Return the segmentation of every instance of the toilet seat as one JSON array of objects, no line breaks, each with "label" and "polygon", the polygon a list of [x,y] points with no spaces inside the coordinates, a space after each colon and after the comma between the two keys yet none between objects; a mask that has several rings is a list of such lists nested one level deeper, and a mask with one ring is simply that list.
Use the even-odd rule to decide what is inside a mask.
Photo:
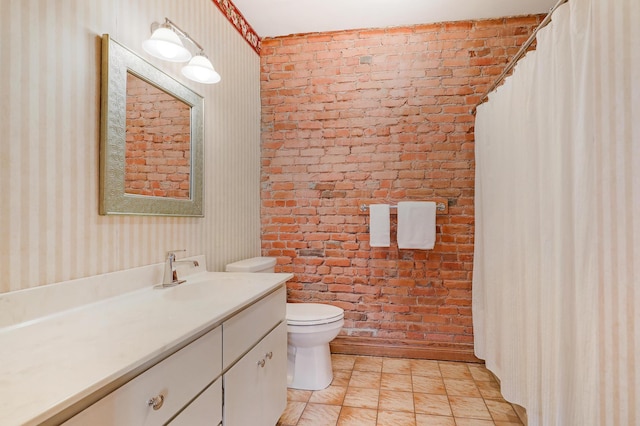
[{"label": "toilet seat", "polygon": [[344,310],[338,307],[326,304],[318,303],[287,303],[286,314],[287,324],[295,326],[309,326],[326,324],[339,321],[344,318]]}]

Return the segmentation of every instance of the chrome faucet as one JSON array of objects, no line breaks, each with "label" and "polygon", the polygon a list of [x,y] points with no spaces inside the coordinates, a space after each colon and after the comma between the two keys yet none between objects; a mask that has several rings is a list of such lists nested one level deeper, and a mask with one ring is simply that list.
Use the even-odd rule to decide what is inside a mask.
[{"label": "chrome faucet", "polygon": [[194,260],[175,260],[175,252],[183,252],[187,250],[173,250],[168,252],[165,261],[163,280],[161,287],[171,287],[185,282],[187,280],[179,280],[174,265],[178,263],[190,263],[194,267],[199,266],[198,262]]}]

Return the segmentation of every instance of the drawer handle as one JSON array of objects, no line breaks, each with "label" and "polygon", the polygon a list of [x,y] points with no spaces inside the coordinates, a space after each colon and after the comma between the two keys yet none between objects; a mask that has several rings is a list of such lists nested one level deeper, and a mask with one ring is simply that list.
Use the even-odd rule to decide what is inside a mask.
[{"label": "drawer handle", "polygon": [[263,359],[257,362],[257,363],[260,367],[264,368],[266,362],[265,359]]},{"label": "drawer handle", "polygon": [[273,355],[272,351],[268,352],[265,356],[266,358],[271,359],[272,359]]},{"label": "drawer handle", "polygon": [[158,410],[162,407],[164,400],[164,396],[161,394],[158,395],[148,400],[148,404],[150,407],[151,405],[154,410]]}]

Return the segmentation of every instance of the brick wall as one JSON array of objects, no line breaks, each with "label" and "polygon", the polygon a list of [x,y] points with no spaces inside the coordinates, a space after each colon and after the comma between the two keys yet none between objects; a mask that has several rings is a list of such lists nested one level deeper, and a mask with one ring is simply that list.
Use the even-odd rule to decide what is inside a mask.
[{"label": "brick wall", "polygon": [[[262,254],[278,258],[278,270],[296,274],[288,286],[289,301],[320,301],[345,308],[345,327],[332,349],[344,352],[459,359],[472,359],[471,279],[473,256],[474,211],[474,119],[470,110],[542,18],[536,16],[396,28],[299,35],[264,40],[261,57],[262,141]],[[391,248],[369,248],[368,216],[359,212],[359,204],[441,199],[448,203],[448,213],[437,217],[436,247],[431,251],[398,250],[393,230]]]},{"label": "brick wall", "polygon": [[154,86],[128,73],[127,78],[125,180],[125,192],[131,194],[178,198],[190,198],[190,106]]}]

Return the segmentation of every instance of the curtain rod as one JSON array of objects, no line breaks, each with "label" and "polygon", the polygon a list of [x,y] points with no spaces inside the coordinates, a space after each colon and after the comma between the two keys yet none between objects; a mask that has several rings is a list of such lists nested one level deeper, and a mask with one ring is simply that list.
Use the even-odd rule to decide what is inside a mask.
[{"label": "curtain rod", "polygon": [[471,111],[472,114],[475,114],[477,107],[486,101],[490,93],[497,88],[499,84],[503,81],[506,76],[514,67],[520,58],[524,55],[535,39],[538,32],[550,22],[553,12],[560,6],[569,0],[558,0],[556,4],[552,7],[541,23],[539,24],[531,35],[508,64],[503,71],[489,88],[484,95]]}]

